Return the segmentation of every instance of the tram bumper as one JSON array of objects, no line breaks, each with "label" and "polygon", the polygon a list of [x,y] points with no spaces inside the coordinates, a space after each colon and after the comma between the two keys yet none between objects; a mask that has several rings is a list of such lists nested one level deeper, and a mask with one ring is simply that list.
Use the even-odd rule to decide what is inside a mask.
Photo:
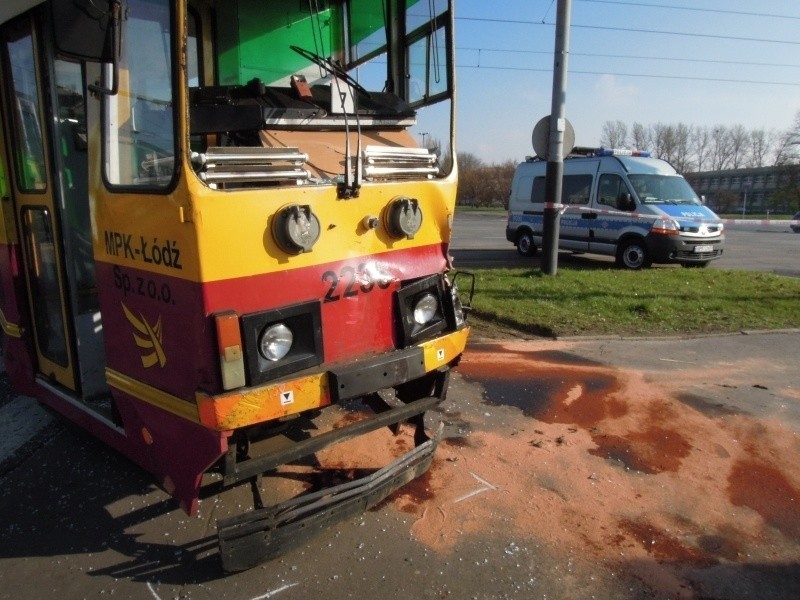
[{"label": "tram bumper", "polygon": [[361,513],[380,502],[396,490],[428,470],[441,437],[443,427],[441,423],[434,436],[386,466],[366,477],[298,497],[268,508],[263,508],[218,522],[218,537],[223,569],[229,572],[236,572],[246,570],[286,552],[334,524]]}]

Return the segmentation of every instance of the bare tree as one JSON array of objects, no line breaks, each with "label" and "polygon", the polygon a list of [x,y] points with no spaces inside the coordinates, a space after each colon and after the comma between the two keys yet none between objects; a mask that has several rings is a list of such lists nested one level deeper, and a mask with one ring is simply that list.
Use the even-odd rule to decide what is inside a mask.
[{"label": "bare tree", "polygon": [[691,137],[691,146],[697,171],[703,171],[709,159],[711,142],[711,135],[708,127],[694,127]]},{"label": "bare tree", "polygon": [[484,161],[476,155],[468,152],[459,152],[457,154],[459,169],[463,172],[467,172],[478,168],[484,166]]},{"label": "bare tree", "polygon": [[800,111],[797,111],[793,124],[788,130],[779,135],[775,150],[775,165],[795,164],[800,163]]},{"label": "bare tree", "polygon": [[628,138],[628,129],[626,124],[620,120],[608,121],[604,123],[600,141],[601,146],[609,148],[621,148],[626,147]]},{"label": "bare tree", "polygon": [[770,148],[773,135],[762,128],[756,129],[750,131],[749,136],[750,147],[748,155],[748,166],[753,167],[762,167],[766,165],[768,152]]},{"label": "bare tree", "polygon": [[741,123],[733,126],[729,129],[730,151],[730,158],[731,168],[736,169],[743,167],[747,162],[747,157],[749,150],[749,145],[750,135]]},{"label": "bare tree", "polygon": [[[687,125],[683,123],[671,124],[658,123],[647,126],[637,122],[633,123],[628,139],[632,147],[639,150],[650,150],[654,156],[667,160],[681,172],[733,169],[745,167],[757,167],[770,165],[800,164],[800,110],[798,112],[791,127],[785,131],[777,132],[760,129],[748,131],[741,125],[732,126],[718,125],[712,127]],[[621,132],[628,130],[621,121],[608,121],[604,124],[601,144],[610,146],[621,138]]]},{"label": "bare tree", "polygon": [[459,168],[459,183],[457,195],[457,204],[471,205],[475,205],[479,194],[480,180],[481,177],[480,172],[485,166],[484,161],[474,154],[465,152],[458,152],[457,156]]},{"label": "bare tree", "polygon": [[660,123],[660,122],[650,126],[650,130],[649,135],[651,143],[651,150],[657,158],[668,160],[672,151],[672,133],[671,126]]},{"label": "bare tree", "polygon": [[773,165],[780,166],[791,164],[796,164],[800,162],[800,110],[795,116],[794,122],[790,128],[777,134],[773,152]]},{"label": "bare tree", "polygon": [[684,173],[690,170],[691,164],[691,144],[692,126],[683,123],[679,123],[674,126],[674,154],[671,162],[678,172]]},{"label": "bare tree", "polygon": [[730,133],[727,127],[723,125],[716,125],[710,129],[710,152],[711,170],[723,170],[729,167],[731,160],[731,144]]},{"label": "bare tree", "polygon": [[631,132],[631,141],[635,150],[647,150],[650,145],[650,137],[648,128],[638,122],[634,122]]}]

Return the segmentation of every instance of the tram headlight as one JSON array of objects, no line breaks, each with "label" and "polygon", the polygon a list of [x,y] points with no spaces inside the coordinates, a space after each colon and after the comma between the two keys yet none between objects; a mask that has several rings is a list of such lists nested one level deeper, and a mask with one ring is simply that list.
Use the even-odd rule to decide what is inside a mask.
[{"label": "tram headlight", "polygon": [[424,293],[415,303],[413,313],[414,320],[417,324],[422,326],[428,324],[436,316],[438,307],[439,307],[436,297],[430,293]]},{"label": "tram headlight", "polygon": [[433,337],[447,328],[447,321],[445,315],[445,290],[442,276],[437,274],[405,284],[398,290],[396,298],[400,316],[398,320],[399,330],[402,348]]},{"label": "tram headlight", "polygon": [[323,351],[321,317],[321,302],[317,300],[279,307],[265,311],[241,315],[241,327],[244,349],[247,380],[248,385],[254,386],[321,364],[323,360]]},{"label": "tram headlight", "polygon": [[291,349],[293,341],[293,335],[290,329],[282,323],[278,323],[265,328],[262,333],[259,339],[259,350],[262,356],[268,360],[275,362],[279,361],[287,355]]}]

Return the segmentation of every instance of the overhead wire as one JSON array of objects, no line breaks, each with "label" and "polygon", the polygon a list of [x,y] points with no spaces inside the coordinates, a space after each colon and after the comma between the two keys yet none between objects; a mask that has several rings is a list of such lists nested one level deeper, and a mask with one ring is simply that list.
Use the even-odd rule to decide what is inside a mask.
[{"label": "overhead wire", "polygon": [[[628,27],[601,26],[599,25],[584,25],[572,23],[570,27],[580,29],[591,29],[628,32],[703,38],[716,39],[722,39],[736,41],[743,41],[778,44],[800,45],[800,40],[781,40],[741,36],[734,36],[706,33],[683,32],[677,31],[643,29]],[[554,26],[554,23],[540,22],[527,20],[456,16],[456,20],[469,21],[475,21],[489,23],[502,23],[532,25],[543,26]]]},{"label": "overhead wire", "polygon": [[[689,62],[743,66],[777,67],[782,68],[800,68],[800,64],[774,63],[747,61],[734,61],[715,59],[709,59],[674,57],[617,54],[601,53],[592,53],[570,52],[570,56],[582,56],[596,58],[615,58],[635,60],[647,60],[671,62]],[[548,55],[552,56],[552,50],[529,50],[494,48],[456,47],[456,51],[472,51],[480,53],[536,54]]]},{"label": "overhead wire", "polygon": [[721,9],[700,7],[696,7],[681,5],[672,5],[656,4],[644,2],[636,2],[620,0],[576,0],[579,2],[620,5],[661,9],[667,9],[709,13],[716,14],[725,14],[739,16],[743,16],[765,18],[789,19],[800,20],[800,16],[770,13],[764,13],[726,9]]},{"label": "overhead wire", "polygon": [[[685,75],[663,75],[648,73],[628,73],[604,71],[594,71],[570,69],[570,74],[603,75],[609,75],[625,77],[631,77],[665,79],[699,81],[709,82],[708,81],[731,83],[770,85],[794,87],[800,87],[800,82],[774,81],[751,80],[711,77],[696,77]],[[552,72],[552,68],[518,67],[488,66],[472,65],[457,65],[458,68],[467,68],[489,70],[526,71],[539,72]]]},{"label": "overhead wire", "polygon": [[[690,37],[732,41],[795,45],[800,45],[800,40],[786,40],[707,33],[643,29],[631,27],[573,24],[570,27],[578,29],[589,29]],[[781,81],[770,81],[712,77],[701,77],[685,75],[673,75],[646,73],[631,73],[604,71],[594,71],[570,69],[570,74],[611,75],[625,77],[645,77],[649,78],[682,80],[800,87],[800,83]],[[702,63],[709,64],[726,64],[740,66],[775,67],[784,68],[800,68],[800,65],[770,63],[751,61],[734,61],[710,59],[642,56],[571,52],[571,56],[587,56],[596,57]],[[642,6],[650,8],[657,8],[693,10],[731,14],[739,16],[800,19],[794,16],[731,10],[727,9],[704,9],[697,7],[670,5],[658,5],[651,3],[631,2],[624,0],[578,0],[586,2]],[[457,48],[478,52],[478,65],[458,65],[464,68],[550,72],[551,68],[496,66],[488,66],[481,64],[481,58],[485,53],[496,52],[543,54],[552,54],[552,52],[525,50],[513,50],[486,48]],[[481,17],[455,16],[456,20],[546,26],[555,25],[544,21],[552,6],[552,1],[542,21]]]}]

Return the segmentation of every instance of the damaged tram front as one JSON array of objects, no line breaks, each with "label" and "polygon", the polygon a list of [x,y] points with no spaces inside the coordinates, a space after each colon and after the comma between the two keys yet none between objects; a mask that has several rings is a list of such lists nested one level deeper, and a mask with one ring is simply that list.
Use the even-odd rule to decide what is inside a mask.
[{"label": "damaged tram front", "polygon": [[[439,438],[427,436],[423,416],[446,396],[449,370],[463,353],[469,330],[464,319],[473,281],[452,271],[448,251],[455,201],[452,4],[446,0],[270,0],[21,0],[0,6],[3,87],[0,162],[3,228],[0,232],[0,304],[5,366],[16,387],[66,416],[149,470],[190,515],[196,510],[205,472],[220,471],[225,487],[253,481],[256,508],[275,468],[308,457],[334,443],[405,422],[416,426],[415,449],[370,475],[218,523],[223,566],[238,571],[283,552],[320,528],[370,506],[427,469]],[[419,144],[421,119],[426,110],[450,125],[440,152]],[[326,413],[356,399],[373,410],[343,427],[323,427]],[[469,293],[460,298],[455,280]]]}]

